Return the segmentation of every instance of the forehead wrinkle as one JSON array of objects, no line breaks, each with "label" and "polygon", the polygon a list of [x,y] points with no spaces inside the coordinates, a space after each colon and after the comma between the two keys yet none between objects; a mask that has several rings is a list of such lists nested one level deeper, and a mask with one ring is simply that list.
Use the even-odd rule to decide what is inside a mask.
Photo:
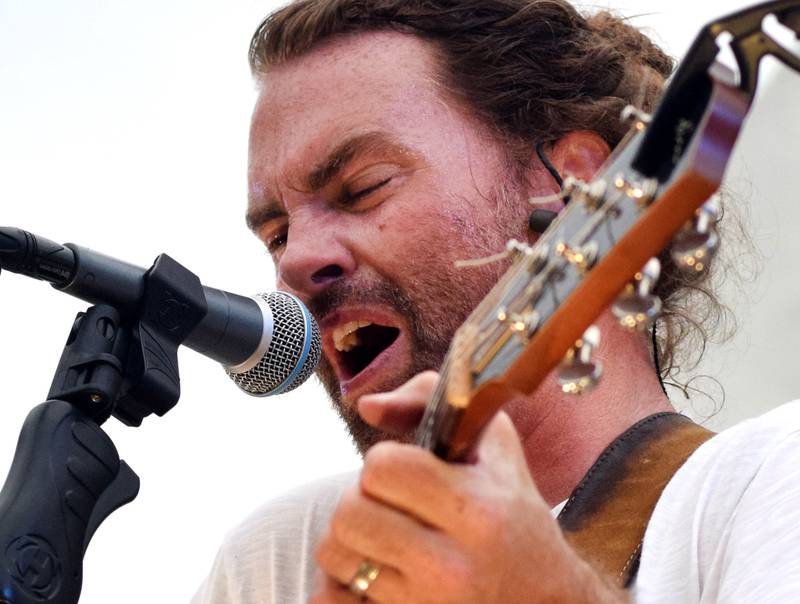
[{"label": "forehead wrinkle", "polygon": [[[360,157],[369,156],[403,156],[405,161],[418,158],[420,155],[385,132],[374,131],[350,136],[334,148],[323,161],[313,168],[305,178],[305,191],[314,193],[327,186],[346,166],[350,162]],[[271,197],[263,197],[259,199],[251,199],[245,220],[249,229],[255,232],[265,224],[275,219],[284,217],[286,212],[281,201]]]}]

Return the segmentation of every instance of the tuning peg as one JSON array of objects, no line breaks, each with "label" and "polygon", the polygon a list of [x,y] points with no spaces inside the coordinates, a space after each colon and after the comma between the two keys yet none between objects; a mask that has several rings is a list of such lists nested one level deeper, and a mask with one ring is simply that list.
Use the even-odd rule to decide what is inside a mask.
[{"label": "tuning peg", "polygon": [[701,272],[705,270],[710,259],[718,247],[719,241],[715,226],[720,214],[719,204],[716,197],[713,197],[697,210],[694,220],[677,235],[670,249],[671,255],[678,266],[683,270],[691,272]]},{"label": "tuning peg", "polygon": [[510,333],[516,335],[525,345],[537,329],[540,321],[539,315],[534,309],[528,309],[520,313],[510,313],[505,307],[501,307],[498,311],[496,317],[499,322],[506,325]]},{"label": "tuning peg", "polygon": [[633,105],[628,105],[622,110],[620,118],[623,123],[628,123],[633,122],[637,130],[643,130],[652,120],[652,116],[641,110]]},{"label": "tuning peg", "polygon": [[648,328],[660,313],[662,305],[660,298],[652,294],[655,285],[660,275],[661,265],[657,258],[651,258],[642,270],[634,276],[634,282],[630,283],[612,306],[612,312],[620,321],[621,325],[630,329],[642,331]]},{"label": "tuning peg", "polygon": [[590,183],[572,176],[567,176],[563,182],[562,190],[558,193],[552,195],[540,197],[533,197],[529,198],[529,203],[533,205],[547,205],[563,200],[566,206],[573,199],[579,199],[587,209],[593,210],[600,206],[604,202],[608,187],[607,182],[601,179],[593,181]]},{"label": "tuning peg", "polygon": [[497,254],[482,258],[456,261],[454,264],[456,268],[473,268],[487,266],[505,260],[510,257],[516,260],[524,257],[530,259],[532,264],[539,260],[541,254],[537,254],[537,249],[515,239],[512,239],[507,242],[505,250]]},{"label": "tuning peg", "polygon": [[598,257],[599,251],[599,246],[596,241],[591,241],[581,246],[572,246],[562,241],[557,244],[555,248],[555,253],[564,258],[575,267],[580,274],[586,273],[595,263]]},{"label": "tuning peg", "polygon": [[580,190],[588,186],[586,182],[571,176],[567,176],[563,182],[561,191],[551,195],[536,197],[530,197],[528,202],[532,205],[548,205],[563,200],[565,204],[569,202],[571,196],[576,190]]},{"label": "tuning peg", "polygon": [[602,364],[598,362],[592,362],[591,357],[593,351],[600,345],[600,331],[598,327],[592,325],[567,353],[558,371],[558,380],[563,392],[569,394],[580,395],[594,388],[599,381],[602,373]]},{"label": "tuning peg", "polygon": [[614,179],[613,184],[616,189],[631,199],[642,208],[646,208],[655,198],[658,192],[659,182],[657,178],[647,178],[640,181],[632,181],[627,179],[624,175],[620,174]]},{"label": "tuning peg", "polygon": [[525,345],[538,327],[540,320],[538,313],[533,310],[528,310],[522,313],[514,313],[508,317],[508,322],[509,328]]}]

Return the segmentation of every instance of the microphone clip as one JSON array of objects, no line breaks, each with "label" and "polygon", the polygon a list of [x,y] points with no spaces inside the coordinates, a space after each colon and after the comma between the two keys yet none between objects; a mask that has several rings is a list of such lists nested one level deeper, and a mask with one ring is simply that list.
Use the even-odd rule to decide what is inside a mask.
[{"label": "microphone clip", "polygon": [[154,413],[160,417],[176,405],[180,396],[180,381],[178,367],[178,348],[207,312],[207,304],[199,278],[167,255],[162,253],[144,276],[144,296],[138,310],[123,315],[114,307],[101,303],[76,316],[47,398],[66,401],[76,407],[98,424],[102,424],[112,415],[128,426],[140,426],[144,417]]}]

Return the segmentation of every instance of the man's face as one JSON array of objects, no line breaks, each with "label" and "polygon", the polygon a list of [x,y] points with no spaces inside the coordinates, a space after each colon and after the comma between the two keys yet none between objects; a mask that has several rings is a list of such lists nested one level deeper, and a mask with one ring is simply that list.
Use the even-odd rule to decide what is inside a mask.
[{"label": "man's face", "polygon": [[317,373],[362,451],[382,436],[359,420],[355,402],[362,394],[393,389],[424,369],[439,369],[454,332],[500,276],[503,266],[495,265],[478,269],[456,269],[455,261],[485,257],[502,250],[508,238],[523,235],[526,215],[521,187],[513,187],[504,153],[483,127],[436,87],[434,55],[427,43],[407,35],[384,32],[345,37],[271,70],[262,83],[251,129],[248,223],[269,248],[276,265],[279,288],[299,295],[320,323],[324,355]]}]

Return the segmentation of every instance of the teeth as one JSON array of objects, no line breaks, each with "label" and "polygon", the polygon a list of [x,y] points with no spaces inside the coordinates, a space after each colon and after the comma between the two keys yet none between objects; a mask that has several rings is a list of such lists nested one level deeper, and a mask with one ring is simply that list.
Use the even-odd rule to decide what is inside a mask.
[{"label": "teeth", "polygon": [[335,347],[338,351],[344,352],[348,352],[360,344],[357,329],[371,325],[373,323],[366,321],[353,321],[340,326],[333,331],[333,339]]}]

